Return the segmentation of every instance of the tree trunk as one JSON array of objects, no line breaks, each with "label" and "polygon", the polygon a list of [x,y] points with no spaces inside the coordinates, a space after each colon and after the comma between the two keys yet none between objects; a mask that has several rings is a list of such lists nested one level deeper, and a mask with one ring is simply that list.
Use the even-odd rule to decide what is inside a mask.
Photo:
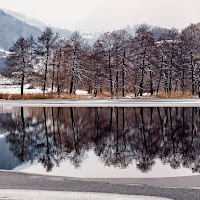
[{"label": "tree trunk", "polygon": [[113,98],[113,86],[112,77],[111,64],[111,60],[110,49],[109,51],[109,76],[110,84],[111,98]]},{"label": "tree trunk", "polygon": [[146,50],[144,50],[142,64],[142,77],[141,78],[139,92],[140,96],[144,95],[143,94],[143,86],[144,78],[145,66],[145,62]]},{"label": "tree trunk", "polygon": [[[175,85],[175,92],[179,91],[178,90],[178,78],[176,76]],[[177,76],[178,76],[178,75],[177,74]]]},{"label": "tree trunk", "polygon": [[119,75],[118,76],[119,73],[117,69],[116,76],[116,96],[118,93],[119,82],[118,84],[119,80],[118,82],[119,78],[118,79]]},{"label": "tree trunk", "polygon": [[122,96],[125,97],[125,64],[126,52],[124,47],[124,54],[123,59],[122,72]]},{"label": "tree trunk", "polygon": [[54,84],[55,70],[55,63],[53,63],[53,67],[52,78],[52,94],[54,89]]},{"label": "tree trunk", "polygon": [[97,69],[95,70],[95,74],[94,87],[94,95],[96,98],[97,94],[98,87],[97,76]]},{"label": "tree trunk", "polygon": [[116,74],[116,96],[118,94],[119,80],[118,76],[119,78],[118,64],[118,49],[116,46],[116,52],[115,50],[116,56],[116,71],[117,69]]},{"label": "tree trunk", "polygon": [[159,92],[161,81],[163,70],[165,64],[164,61],[164,55],[162,55],[162,62],[161,60],[162,64],[159,77],[157,88],[157,94]]},{"label": "tree trunk", "polygon": [[73,71],[72,72],[70,86],[70,94],[74,93],[73,92],[74,80],[74,71],[73,73],[74,69],[72,69]]},{"label": "tree trunk", "polygon": [[21,97],[24,93],[24,83],[25,75],[23,70],[23,72],[21,82]]},{"label": "tree trunk", "polygon": [[172,74],[173,66],[174,52],[174,42],[173,40],[172,47],[172,51],[170,63],[170,75],[169,79],[170,77],[169,84],[169,91],[171,95],[172,87]]},{"label": "tree trunk", "polygon": [[200,69],[199,67],[199,71],[198,82],[198,95],[200,99]]},{"label": "tree trunk", "polygon": [[45,94],[46,88],[47,75],[48,63],[48,55],[46,59],[45,70],[44,83],[43,90],[43,94]]},{"label": "tree trunk", "polygon": [[136,91],[137,79],[137,73],[135,79],[134,89],[135,97],[139,96],[138,95],[138,93]]},{"label": "tree trunk", "polygon": [[22,73],[21,86],[21,97],[23,95],[24,91],[24,87],[25,73],[26,65],[24,57],[24,50],[22,47],[23,57],[23,68]]},{"label": "tree trunk", "polygon": [[182,92],[184,96],[185,92],[185,70],[183,68],[182,75],[182,82],[181,87],[182,85]]},{"label": "tree trunk", "polygon": [[148,59],[149,70],[150,78],[150,92],[152,96],[153,94],[153,85],[152,74],[151,63],[150,56]]},{"label": "tree trunk", "polygon": [[192,78],[192,93],[194,96],[195,91],[194,82],[194,64],[193,59],[194,57],[192,52],[191,51],[190,62],[191,60],[191,64]]},{"label": "tree trunk", "polygon": [[74,85],[75,69],[75,65],[76,55],[76,46],[73,54],[74,57],[73,60],[72,72],[71,75],[70,90],[70,94],[72,94],[73,93]]},{"label": "tree trunk", "polygon": [[62,54],[62,50],[60,48],[59,57],[59,62],[57,68],[57,93],[60,94],[60,89],[59,76],[60,69],[61,61]]}]

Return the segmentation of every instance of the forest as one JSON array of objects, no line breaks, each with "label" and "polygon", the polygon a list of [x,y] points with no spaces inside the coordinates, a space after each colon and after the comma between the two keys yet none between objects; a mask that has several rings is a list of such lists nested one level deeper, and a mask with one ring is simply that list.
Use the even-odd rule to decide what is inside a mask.
[{"label": "forest", "polygon": [[73,94],[77,89],[86,90],[95,97],[102,93],[107,92],[111,98],[118,96],[124,97],[131,92],[136,97],[143,96],[146,92],[150,95],[155,95],[159,93],[163,93],[169,96],[174,92],[180,93],[184,96],[187,93],[200,96],[200,24],[193,24],[180,31],[174,28],[161,33],[158,38],[155,34],[147,25],[144,24],[138,27],[134,36],[130,34],[125,30],[119,30],[111,32],[106,32],[99,36],[93,45],[88,44],[78,31],[73,32],[71,36],[67,39],[63,39],[49,28],[44,31],[41,36],[36,39],[32,37],[26,38],[20,37],[14,45],[10,49],[10,53],[6,61],[6,66],[2,73],[7,77],[12,78],[21,88],[21,95],[24,95],[24,85],[28,83],[35,87],[41,88],[44,94],[51,92],[59,95],[63,93]]}]

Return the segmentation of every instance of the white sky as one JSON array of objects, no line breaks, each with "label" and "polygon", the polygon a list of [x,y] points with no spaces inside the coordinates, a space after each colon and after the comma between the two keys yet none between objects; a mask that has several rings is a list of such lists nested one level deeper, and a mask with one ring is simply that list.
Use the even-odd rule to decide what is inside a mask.
[{"label": "white sky", "polygon": [[55,27],[66,28],[71,30],[76,29],[84,32],[103,31],[121,28],[131,25],[132,26],[136,24],[145,23],[169,28],[171,27],[182,28],[192,23],[200,22],[200,0],[0,0],[0,8],[12,10],[40,20]]}]

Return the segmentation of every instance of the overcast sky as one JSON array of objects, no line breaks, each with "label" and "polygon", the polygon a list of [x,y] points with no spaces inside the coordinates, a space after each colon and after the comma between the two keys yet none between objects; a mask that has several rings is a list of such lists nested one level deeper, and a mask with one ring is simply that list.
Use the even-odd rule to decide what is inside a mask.
[{"label": "overcast sky", "polygon": [[85,32],[104,31],[122,28],[128,25],[132,26],[136,24],[145,23],[153,25],[157,25],[168,28],[175,27],[180,29],[192,23],[200,22],[200,0],[0,0],[0,8],[12,10],[24,14],[29,17],[38,19],[48,24],[56,27],[65,28],[72,30],[76,29]]}]

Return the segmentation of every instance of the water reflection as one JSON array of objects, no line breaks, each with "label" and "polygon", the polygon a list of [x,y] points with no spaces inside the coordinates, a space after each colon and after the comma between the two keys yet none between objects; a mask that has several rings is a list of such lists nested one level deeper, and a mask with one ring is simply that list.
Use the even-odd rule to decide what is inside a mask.
[{"label": "water reflection", "polygon": [[189,168],[194,172],[200,172],[200,108],[17,108],[13,108],[11,114],[5,111],[0,114],[0,118],[1,132],[7,133],[6,139],[10,149],[21,164],[27,161],[32,163],[36,160],[42,164],[47,171],[51,171],[54,167],[59,165],[62,161],[69,160],[78,169],[89,151],[93,150],[95,154],[101,162],[108,166],[113,166],[117,168],[127,168],[131,163],[136,163],[137,168],[143,172],[147,172],[153,168],[156,159],[160,159],[163,164],[169,164],[174,169],[181,167]]}]

